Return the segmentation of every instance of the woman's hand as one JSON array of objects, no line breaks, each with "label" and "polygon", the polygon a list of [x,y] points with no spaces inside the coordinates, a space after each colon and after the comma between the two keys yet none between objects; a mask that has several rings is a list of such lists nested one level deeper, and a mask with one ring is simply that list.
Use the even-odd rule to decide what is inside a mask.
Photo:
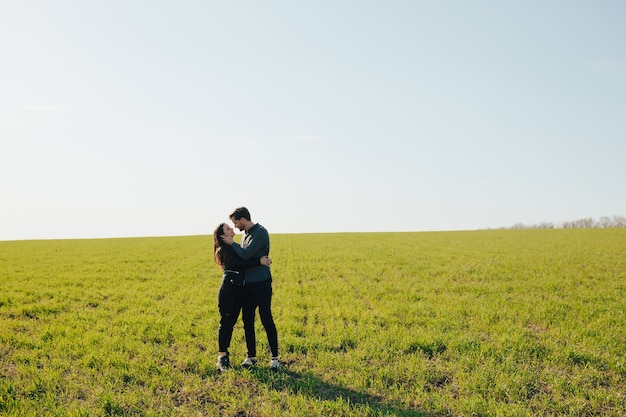
[{"label": "woman's hand", "polygon": [[271,258],[267,257],[269,256],[265,256],[259,259],[261,264],[266,266],[269,267],[271,266],[272,262]]}]

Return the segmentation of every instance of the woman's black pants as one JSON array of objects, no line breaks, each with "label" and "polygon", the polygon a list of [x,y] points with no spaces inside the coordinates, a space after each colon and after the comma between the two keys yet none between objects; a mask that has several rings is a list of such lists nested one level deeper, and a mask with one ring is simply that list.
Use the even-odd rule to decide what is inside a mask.
[{"label": "woman's black pants", "polygon": [[243,294],[243,286],[238,286],[227,281],[223,281],[218,294],[218,307],[220,315],[220,325],[218,331],[218,342],[219,352],[227,352],[231,342],[234,327],[237,321],[242,308]]}]

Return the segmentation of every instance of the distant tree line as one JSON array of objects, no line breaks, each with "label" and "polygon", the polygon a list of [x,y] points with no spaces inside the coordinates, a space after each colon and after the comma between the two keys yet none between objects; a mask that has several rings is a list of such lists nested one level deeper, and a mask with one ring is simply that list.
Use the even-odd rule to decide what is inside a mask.
[{"label": "distant tree line", "polygon": [[544,222],[532,225],[528,225],[521,223],[517,223],[510,227],[510,229],[518,230],[523,229],[548,229],[563,228],[567,229],[578,228],[621,228],[626,227],[626,217],[619,215],[615,215],[611,217],[604,216],[597,220],[590,218],[585,218],[572,221],[567,221],[556,225],[550,222]]}]

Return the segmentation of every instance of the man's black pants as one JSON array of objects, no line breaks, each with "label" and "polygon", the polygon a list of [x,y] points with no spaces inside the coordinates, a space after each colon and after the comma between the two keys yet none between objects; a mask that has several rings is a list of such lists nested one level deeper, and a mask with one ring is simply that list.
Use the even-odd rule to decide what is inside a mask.
[{"label": "man's black pants", "polygon": [[278,357],[278,340],[277,331],[272,314],[271,309],[272,289],[271,280],[255,283],[246,283],[243,287],[243,316],[244,330],[247,348],[247,353],[248,357],[256,357],[256,338],[254,325],[256,308],[258,308],[261,321],[266,333],[272,357]]}]

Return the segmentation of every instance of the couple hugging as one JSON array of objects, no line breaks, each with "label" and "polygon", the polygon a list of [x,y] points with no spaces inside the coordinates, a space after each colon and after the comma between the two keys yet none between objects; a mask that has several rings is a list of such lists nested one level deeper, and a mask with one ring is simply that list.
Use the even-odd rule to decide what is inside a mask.
[{"label": "couple hugging", "polygon": [[217,366],[220,371],[225,371],[231,367],[228,349],[231,341],[234,327],[241,311],[247,350],[247,356],[241,366],[250,367],[256,365],[256,338],[254,325],[255,313],[258,306],[261,322],[266,332],[271,353],[270,369],[275,371],[279,369],[280,363],[278,359],[278,337],[271,310],[272,286],[272,278],[270,270],[271,260],[268,256],[270,249],[269,234],[264,227],[251,221],[251,217],[247,208],[241,207],[234,210],[229,217],[237,229],[245,233],[240,245],[233,240],[235,233],[233,228],[227,223],[222,223],[214,230],[214,260],[223,271],[223,276],[218,295],[218,307],[220,315],[220,324],[218,332],[218,352]]}]

